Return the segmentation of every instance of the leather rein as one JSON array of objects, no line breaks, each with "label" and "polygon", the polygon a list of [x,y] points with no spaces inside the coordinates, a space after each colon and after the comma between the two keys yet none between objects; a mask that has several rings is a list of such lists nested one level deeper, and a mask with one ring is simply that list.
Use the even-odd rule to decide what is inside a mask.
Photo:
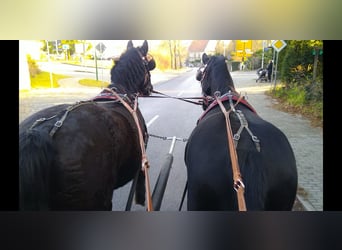
[{"label": "leather rein", "polygon": [[237,153],[236,150],[231,127],[230,123],[229,114],[230,112],[235,110],[235,107],[243,97],[242,94],[233,106],[232,99],[232,94],[228,95],[231,107],[228,111],[225,108],[222,103],[219,92],[215,92],[215,99],[220,107],[223,114],[224,114],[225,118],[227,133],[228,147],[232,165],[233,176],[234,184],[233,183],[234,188],[237,193],[237,195],[239,211],[246,211],[246,205],[244,197],[244,192],[245,186],[243,182],[242,183],[242,178],[239,166]]},{"label": "leather rein", "polygon": [[[180,98],[182,97],[176,97],[168,95],[164,93],[158,91],[152,90],[152,93],[158,94],[161,96],[145,96],[143,97],[154,98],[169,98],[181,100],[187,102],[198,105],[202,105],[203,102],[205,102],[206,97],[186,97]],[[188,99],[199,99],[199,101],[192,101]]]},{"label": "leather rein", "polygon": [[[252,106],[245,100],[243,95],[239,95],[238,98],[229,91],[228,94],[221,96],[219,92],[215,92],[214,99],[210,96],[200,97],[194,97],[180,98],[167,95],[154,90],[152,92],[163,96],[142,96],[145,97],[161,97],[177,99],[199,105],[202,105],[204,101],[205,103],[212,102],[199,120],[214,106],[219,105],[220,108],[225,117],[229,150],[232,165],[233,177],[234,182],[233,187],[237,193],[238,205],[239,211],[247,211],[244,195],[245,186],[242,180],[241,172],[240,171],[236,149],[236,136],[238,134],[233,135],[230,122],[229,115],[231,111],[236,112],[235,107],[237,104],[241,103],[247,106],[252,112],[257,113]],[[143,135],[136,112],[137,109],[138,97],[134,98],[134,106],[133,108],[118,94],[111,88],[106,88],[105,91],[112,93],[124,106],[132,115],[137,126],[139,134],[139,138],[142,155],[142,169],[145,173],[147,203],[147,211],[153,211],[152,199],[148,172],[149,164],[145,149]],[[259,141],[256,136],[254,136],[245,123],[240,120],[241,124],[245,124],[240,129],[246,128],[255,143],[258,150],[260,151]],[[229,100],[231,108],[227,111],[221,102]],[[191,101],[187,99],[201,99],[197,102]],[[236,101],[234,105],[233,100]]]},{"label": "leather rein", "polygon": [[[244,195],[245,186],[242,180],[241,172],[240,171],[236,149],[236,141],[240,138],[236,138],[237,133],[233,136],[229,117],[230,111],[236,112],[235,107],[237,104],[241,103],[247,106],[252,112],[257,113],[250,104],[245,100],[243,95],[235,96],[230,90],[227,95],[220,96],[220,92],[215,92],[213,102],[213,97],[209,96],[201,97],[194,97],[180,98],[167,95],[157,91],[151,91],[154,93],[163,95],[161,96],[142,96],[145,97],[163,97],[177,99],[195,104],[200,105],[204,102],[212,102],[199,120],[214,106],[219,105],[220,108],[225,117],[228,145],[232,165],[233,177],[234,182],[233,187],[237,193],[238,205],[239,211],[247,211]],[[105,91],[112,93],[124,106],[132,115],[137,126],[139,134],[139,138],[142,155],[142,169],[145,173],[147,203],[147,211],[153,211],[152,199],[148,172],[149,164],[145,149],[143,135],[136,112],[137,109],[138,97],[134,98],[134,106],[133,108],[118,94],[111,88],[106,88]],[[248,128],[247,121],[240,121],[241,123],[240,133],[243,128],[247,129],[256,145],[257,149],[260,151],[259,141]],[[231,108],[227,111],[221,102],[228,100]],[[191,101],[187,99],[201,99],[197,102]],[[236,101],[233,105],[233,100]]]},{"label": "leather rein", "polygon": [[[197,123],[214,107],[218,104],[225,118],[227,133],[228,147],[232,165],[233,177],[234,182],[233,187],[237,194],[238,205],[239,211],[247,211],[246,206],[244,195],[245,186],[243,182],[238,161],[237,150],[236,152],[237,141],[239,140],[242,129],[246,129],[249,134],[254,142],[256,147],[259,152],[260,150],[259,138],[255,137],[248,127],[247,121],[239,110],[235,110],[235,106],[240,103],[243,104],[250,109],[253,113],[257,113],[255,109],[247,102],[243,95],[238,95],[234,94],[230,91],[221,97],[219,92],[215,92],[214,97],[210,96],[194,97],[184,97],[182,98],[170,96],[160,92],[154,90],[152,92],[163,96],[149,96],[147,97],[163,98],[161,97],[177,99],[198,105],[202,105],[203,103],[210,104],[206,110],[202,114]],[[233,135],[229,117],[230,112],[232,111],[238,115],[241,125],[240,129],[237,133]],[[230,106],[231,108],[227,111],[224,106],[222,102],[229,100]],[[200,99],[198,102],[192,101],[188,99]],[[233,99],[236,102],[233,105]],[[184,192],[186,191],[186,186]]]},{"label": "leather rein", "polygon": [[124,101],[122,97],[112,89],[110,88],[105,88],[105,90],[111,92],[123,105],[131,114],[133,117],[135,122],[138,129],[139,139],[142,156],[142,170],[144,171],[145,175],[146,188],[147,206],[147,211],[153,211],[152,199],[150,185],[148,170],[149,168],[149,163],[147,157],[143,135],[142,131],[136,111],[137,111],[138,101],[138,95],[134,100],[134,104],[133,108],[125,101]]}]

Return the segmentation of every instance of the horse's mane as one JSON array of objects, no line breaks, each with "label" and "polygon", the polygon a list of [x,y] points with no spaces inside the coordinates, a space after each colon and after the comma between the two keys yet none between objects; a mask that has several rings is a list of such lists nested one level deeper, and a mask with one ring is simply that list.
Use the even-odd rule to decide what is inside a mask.
[{"label": "horse's mane", "polygon": [[234,87],[234,83],[230,73],[227,66],[224,56],[220,55],[221,56],[212,56],[207,66],[208,68],[208,75],[215,74],[215,81],[216,81],[223,84],[224,83]]},{"label": "horse's mane", "polygon": [[141,77],[145,75],[144,74],[146,69],[143,63],[143,60],[140,55],[138,51],[139,48],[131,48],[126,50],[115,63],[111,70],[111,83],[108,88],[120,86],[128,92],[133,93],[137,92],[140,88],[139,84],[143,84],[144,78]]}]

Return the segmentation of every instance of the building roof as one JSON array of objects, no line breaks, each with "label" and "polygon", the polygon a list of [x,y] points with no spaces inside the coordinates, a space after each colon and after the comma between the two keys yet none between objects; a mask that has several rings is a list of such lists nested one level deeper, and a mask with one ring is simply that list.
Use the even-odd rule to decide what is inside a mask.
[{"label": "building roof", "polygon": [[193,40],[190,45],[188,51],[191,52],[204,52],[209,41],[210,40]]},{"label": "building roof", "polygon": [[205,49],[205,52],[210,54],[214,54],[215,52],[218,41],[216,40],[209,40],[209,41]]}]

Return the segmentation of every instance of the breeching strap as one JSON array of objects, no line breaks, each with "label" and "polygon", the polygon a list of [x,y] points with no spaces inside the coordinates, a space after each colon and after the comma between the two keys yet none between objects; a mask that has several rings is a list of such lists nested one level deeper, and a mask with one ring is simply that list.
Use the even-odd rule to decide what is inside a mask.
[{"label": "breeching strap", "polygon": [[[244,196],[244,189],[245,187],[242,181],[242,179],[239,167],[238,158],[236,150],[234,143],[233,136],[230,123],[229,114],[232,110],[235,107],[232,107],[228,112],[223,105],[219,96],[215,94],[215,97],[225,117],[227,132],[228,143],[230,156],[232,165],[233,176],[234,182],[234,189],[236,190],[237,194],[238,203],[239,211],[246,211],[246,206]],[[242,97],[241,95],[240,97],[236,104],[235,105],[239,102]]]},{"label": "breeching strap", "polygon": [[142,168],[145,174],[146,189],[147,211],[153,211],[153,207],[152,202],[150,185],[149,176],[148,172],[149,164],[146,153],[144,141],[141,127],[140,126],[139,120],[136,113],[137,107],[138,99],[136,96],[134,104],[134,108],[132,109],[129,104],[122,99],[114,90],[108,88],[107,90],[111,91],[120,101],[124,106],[132,115],[137,126],[138,127],[139,139],[142,155]]}]

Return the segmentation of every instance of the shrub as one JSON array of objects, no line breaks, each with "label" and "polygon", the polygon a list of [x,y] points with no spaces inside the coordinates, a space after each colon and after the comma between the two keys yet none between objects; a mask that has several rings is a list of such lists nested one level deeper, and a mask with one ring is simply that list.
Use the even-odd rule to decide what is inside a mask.
[{"label": "shrub", "polygon": [[41,71],[38,66],[35,60],[32,59],[30,55],[27,55],[27,60],[29,68],[30,77],[34,77],[40,73],[41,73]]}]

